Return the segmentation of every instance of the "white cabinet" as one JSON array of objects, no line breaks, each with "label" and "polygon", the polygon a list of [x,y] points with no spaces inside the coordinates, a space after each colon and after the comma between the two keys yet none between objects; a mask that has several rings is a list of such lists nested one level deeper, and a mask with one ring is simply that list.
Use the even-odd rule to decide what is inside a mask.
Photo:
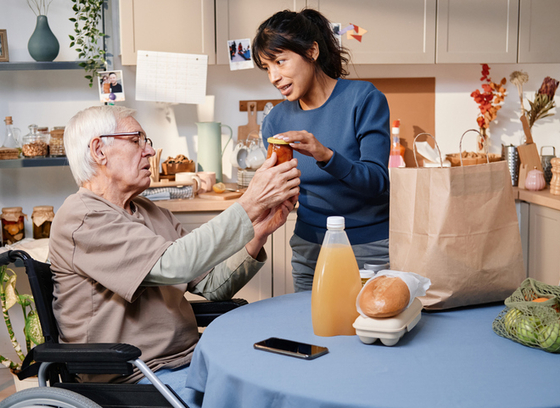
[{"label": "white cabinet", "polygon": [[438,0],[437,19],[437,42],[436,63],[517,63],[518,23],[519,0]]},{"label": "white cabinet", "polygon": [[208,54],[208,64],[215,64],[214,0],[120,0],[119,9],[122,65],[136,65],[138,50],[198,54]]},{"label": "white cabinet", "polygon": [[[261,269],[252,280],[235,295],[236,298],[243,298],[249,302],[253,302],[272,297],[272,261],[271,263],[272,243],[270,238],[264,246],[269,258],[265,265]],[[218,211],[216,212],[184,213],[173,213],[182,224],[185,229],[192,231],[221,213]],[[201,299],[200,297],[189,293],[187,299],[192,300]]]},{"label": "white cabinet", "polygon": [[529,221],[528,276],[551,285],[558,285],[560,281],[560,211],[531,203],[529,210]]},{"label": "white cabinet", "polygon": [[354,24],[368,31],[360,41],[354,39],[348,40],[345,33],[342,38],[342,44],[350,50],[353,64],[400,64],[435,63],[435,46],[436,0],[430,0],[307,0],[307,6],[316,9],[323,13],[332,23],[340,23],[343,29],[350,24]]},{"label": "white cabinet", "polygon": [[560,62],[560,26],[558,19],[560,16],[560,1],[556,0],[520,0],[519,33],[519,48],[518,63],[556,63]]},{"label": "white cabinet", "polygon": [[284,10],[300,11],[305,5],[305,0],[275,0],[271,1],[253,0],[216,0],[216,36],[217,64],[229,64],[229,54],[227,41],[241,39],[253,39],[260,24],[277,12]]}]

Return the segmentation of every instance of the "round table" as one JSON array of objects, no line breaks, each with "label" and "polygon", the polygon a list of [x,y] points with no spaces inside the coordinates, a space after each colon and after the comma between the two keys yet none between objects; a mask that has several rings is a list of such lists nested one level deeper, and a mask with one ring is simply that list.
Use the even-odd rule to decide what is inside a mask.
[{"label": "round table", "polygon": [[[498,407],[519,408],[560,406],[560,388],[558,382],[560,355],[526,347],[496,335],[492,330],[492,322],[504,306],[500,305],[468,308],[442,312],[423,312],[419,323],[393,347],[384,346],[379,341],[371,345],[363,344],[357,336],[318,337],[313,334],[310,310],[310,291],[277,297],[250,304],[221,316],[205,330],[196,348],[188,375],[187,386],[204,394],[202,406],[214,408],[257,407],[369,407]],[[253,349],[253,343],[275,336],[328,347],[329,353],[314,360],[304,360]],[[189,404],[195,406],[201,404],[193,399]]]}]

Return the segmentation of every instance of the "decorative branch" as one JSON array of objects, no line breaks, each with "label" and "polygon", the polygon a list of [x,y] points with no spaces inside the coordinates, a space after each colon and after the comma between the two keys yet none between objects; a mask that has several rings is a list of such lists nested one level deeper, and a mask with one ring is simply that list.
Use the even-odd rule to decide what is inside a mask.
[{"label": "decorative branch", "polygon": [[27,3],[30,8],[34,13],[36,16],[43,15],[47,15],[48,13],[48,9],[53,0],[51,0],[47,2],[47,0],[27,0]]}]

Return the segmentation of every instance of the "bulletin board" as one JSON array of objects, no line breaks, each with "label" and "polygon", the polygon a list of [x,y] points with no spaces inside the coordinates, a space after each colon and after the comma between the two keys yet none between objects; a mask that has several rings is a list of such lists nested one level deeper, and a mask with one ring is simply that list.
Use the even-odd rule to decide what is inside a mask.
[{"label": "bulletin board", "polygon": [[[396,119],[400,119],[400,143],[406,148],[405,155],[405,162],[407,167],[417,167],[413,155],[412,144],[415,136],[421,133],[428,133],[435,137],[435,78],[358,78],[359,80],[371,82],[387,97],[390,110],[390,124]],[[417,141],[428,141],[431,147],[435,146],[433,140],[428,136],[420,136]],[[418,164],[422,166],[422,156],[418,155]]]}]

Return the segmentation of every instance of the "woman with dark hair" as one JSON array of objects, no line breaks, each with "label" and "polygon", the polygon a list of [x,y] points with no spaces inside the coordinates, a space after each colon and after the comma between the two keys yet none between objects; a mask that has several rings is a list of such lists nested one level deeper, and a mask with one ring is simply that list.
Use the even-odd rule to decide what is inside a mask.
[{"label": "woman with dark hair", "polygon": [[326,229],[326,217],[337,215],[345,217],[346,231],[361,269],[365,263],[388,262],[389,190],[388,162],[390,150],[389,109],[385,96],[370,83],[343,79],[349,73],[344,69],[349,60],[347,51],[339,45],[329,21],[317,10],[305,9],[300,12],[282,11],[275,14],[260,25],[252,44],[254,61],[259,68],[267,71],[270,81],[286,99],[275,107],[264,119],[262,131],[264,142],[271,136],[285,140],[293,147],[301,174],[298,215],[295,230],[290,242],[293,251],[292,262],[295,291],[311,290],[316,263]]}]

